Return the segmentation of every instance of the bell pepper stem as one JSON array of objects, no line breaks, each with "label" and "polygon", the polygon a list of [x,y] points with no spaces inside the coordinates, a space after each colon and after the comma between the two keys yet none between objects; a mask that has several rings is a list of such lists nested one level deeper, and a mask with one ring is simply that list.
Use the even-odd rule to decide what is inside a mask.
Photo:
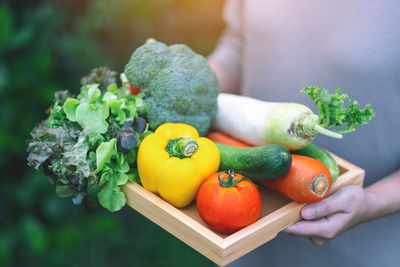
[{"label": "bell pepper stem", "polygon": [[169,140],[169,141],[166,148],[167,151],[171,157],[177,157],[181,159],[185,158],[189,158],[198,151],[199,147],[197,142],[195,139],[191,138],[176,138],[178,139],[173,139]]}]

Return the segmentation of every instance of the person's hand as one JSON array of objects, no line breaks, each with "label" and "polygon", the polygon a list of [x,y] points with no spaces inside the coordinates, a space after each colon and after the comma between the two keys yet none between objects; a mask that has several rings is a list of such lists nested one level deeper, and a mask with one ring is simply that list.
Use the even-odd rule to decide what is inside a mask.
[{"label": "person's hand", "polygon": [[358,186],[350,185],[342,188],[335,193],[319,202],[305,206],[301,211],[301,215],[304,219],[288,227],[283,231],[286,233],[302,236],[307,236],[315,243],[321,245],[329,240],[334,238],[342,233],[346,230],[364,221],[365,219],[368,207],[368,194],[366,190]]}]

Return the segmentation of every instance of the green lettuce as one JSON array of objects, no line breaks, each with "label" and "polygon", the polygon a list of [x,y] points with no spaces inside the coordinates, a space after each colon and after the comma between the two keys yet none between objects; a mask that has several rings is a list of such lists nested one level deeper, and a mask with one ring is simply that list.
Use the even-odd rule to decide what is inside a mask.
[{"label": "green lettuce", "polygon": [[120,187],[128,182],[139,182],[136,161],[137,149],[144,136],[148,134],[148,129],[146,121],[138,116],[137,110],[138,96],[129,95],[129,88],[124,82],[119,87],[116,82],[116,73],[105,68],[100,68],[95,70],[81,80],[82,84],[80,93],[75,97],[67,91],[59,91],[55,93],[53,105],[49,110],[48,117],[45,121],[38,124],[31,132],[31,138],[28,142],[28,164],[37,170],[41,170],[50,177],[51,182],[55,184],[55,192],[61,197],[72,197],[73,204],[81,204],[92,191],[97,192],[98,203],[112,212],[120,210],[126,203],[125,197]]}]

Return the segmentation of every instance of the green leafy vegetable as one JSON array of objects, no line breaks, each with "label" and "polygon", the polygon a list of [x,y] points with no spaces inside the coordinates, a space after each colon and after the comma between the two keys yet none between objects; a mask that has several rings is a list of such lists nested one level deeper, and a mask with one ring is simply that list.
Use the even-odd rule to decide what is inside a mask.
[{"label": "green leafy vegetable", "polygon": [[87,154],[89,150],[89,145],[83,133],[82,132],[78,138],[77,142],[70,146],[65,146],[64,148],[62,162],[64,166],[77,167],[75,173],[76,171],[77,176],[90,177],[93,173],[93,167],[90,166],[90,161],[87,161]]},{"label": "green leafy vegetable", "polygon": [[139,96],[128,95],[129,89],[124,83],[121,87],[117,86],[115,77],[116,73],[105,68],[92,71],[90,75],[82,79],[82,85],[80,93],[75,98],[66,91],[55,92],[54,103],[49,110],[49,115],[46,121],[39,123],[31,132],[32,139],[28,141],[28,164],[38,170],[42,169],[55,185],[56,194],[61,197],[72,197],[73,204],[79,204],[92,192],[96,192],[100,204],[112,212],[119,210],[125,205],[126,200],[119,187],[128,182],[139,182],[136,164],[136,159],[138,144],[148,134],[146,120],[138,117],[136,101]]},{"label": "green leafy vegetable", "polygon": [[76,110],[79,105],[80,102],[76,99],[68,97],[66,101],[63,106],[63,110],[70,121],[75,122],[76,120]]},{"label": "green leafy vegetable", "polygon": [[116,139],[114,138],[108,142],[105,142],[100,145],[96,150],[96,156],[97,170],[98,172],[102,170],[103,169],[105,164],[110,161],[111,157],[117,153],[116,148]]},{"label": "green leafy vegetable", "polygon": [[77,107],[76,112],[76,120],[85,131],[90,132],[97,132],[102,134],[107,132],[108,126],[108,122],[107,124],[106,119],[109,114],[108,106],[100,104],[96,105],[94,104],[82,103]]},{"label": "green leafy vegetable", "polygon": [[374,117],[374,113],[373,109],[370,108],[370,104],[368,104],[363,108],[365,109],[359,109],[358,103],[357,101],[351,102],[353,101],[349,100],[348,105],[348,109],[343,116],[344,117],[343,122],[347,123],[347,127],[335,130],[340,133],[346,133],[351,132],[355,130],[356,126],[364,124],[366,124],[368,120],[370,120]]},{"label": "green leafy vegetable", "polygon": [[88,76],[81,78],[81,83],[84,87],[84,85],[93,84],[98,84],[100,90],[104,91],[109,86],[117,83],[117,72],[111,70],[106,67],[102,67],[92,70],[91,72]]},{"label": "green leafy vegetable", "polygon": [[98,88],[97,84],[95,85],[89,85],[88,88],[88,103],[91,104],[95,103],[96,100],[100,97],[101,93],[99,89]]},{"label": "green leafy vegetable", "polygon": [[111,113],[117,116],[117,120],[120,122],[124,122],[126,118],[126,114],[122,108],[123,104],[123,103],[121,100],[117,99],[116,95],[115,95],[110,92],[106,92],[106,93],[104,96],[103,101],[106,102],[110,109]]},{"label": "green leafy vegetable", "polygon": [[131,173],[129,175],[128,173],[128,178],[129,182],[134,183],[139,183],[140,181],[139,175],[137,169],[133,169]]},{"label": "green leafy vegetable", "polygon": [[352,132],[359,125],[365,124],[374,117],[374,112],[368,103],[363,109],[359,108],[357,101],[348,100],[348,106],[346,109],[344,100],[348,98],[348,94],[339,94],[340,88],[337,88],[334,94],[331,94],[325,89],[317,87],[304,87],[301,92],[311,98],[317,106],[319,113],[317,124],[326,129],[333,127],[343,127],[334,129],[333,131],[342,134]]},{"label": "green leafy vegetable", "polygon": [[62,107],[59,100],[56,100],[53,107],[50,111],[50,114],[46,122],[47,127],[56,128],[62,125],[66,120],[66,116],[62,109]]},{"label": "green leafy vegetable", "polygon": [[119,210],[125,205],[126,201],[126,199],[124,195],[120,190],[119,186],[118,185],[118,176],[114,175],[109,178],[107,185],[103,188],[103,189],[98,195],[99,203],[104,207],[111,211],[115,211]]}]

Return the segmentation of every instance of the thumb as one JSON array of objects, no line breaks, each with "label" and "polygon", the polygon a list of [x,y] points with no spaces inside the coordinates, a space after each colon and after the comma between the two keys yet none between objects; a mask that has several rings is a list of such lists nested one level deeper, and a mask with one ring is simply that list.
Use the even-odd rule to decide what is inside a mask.
[{"label": "thumb", "polygon": [[332,195],[316,203],[310,204],[304,207],[301,212],[302,217],[307,220],[313,220],[317,219],[322,218],[331,214],[345,211],[345,198],[340,190]]}]

